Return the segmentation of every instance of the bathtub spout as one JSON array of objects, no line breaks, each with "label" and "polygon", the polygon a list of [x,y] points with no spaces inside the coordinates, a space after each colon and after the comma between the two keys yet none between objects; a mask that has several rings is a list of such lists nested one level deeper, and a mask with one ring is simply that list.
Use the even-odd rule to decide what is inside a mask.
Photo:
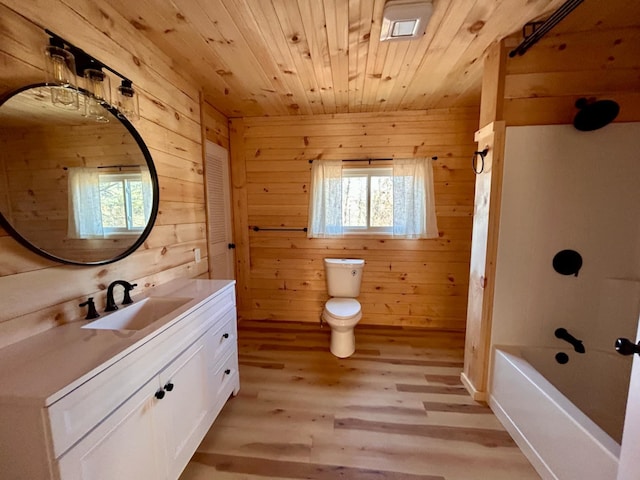
[{"label": "bathtub spout", "polygon": [[557,328],[554,333],[556,337],[565,341],[571,344],[576,352],[585,354],[586,350],[581,340],[579,340],[572,336],[566,329],[562,328]]}]

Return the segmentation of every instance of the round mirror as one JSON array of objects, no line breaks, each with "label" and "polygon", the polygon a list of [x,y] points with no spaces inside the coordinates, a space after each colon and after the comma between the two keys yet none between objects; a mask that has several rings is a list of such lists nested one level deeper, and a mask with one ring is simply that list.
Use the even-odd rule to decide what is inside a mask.
[{"label": "round mirror", "polygon": [[[107,264],[124,258],[139,247],[151,231],[158,209],[158,179],[150,154],[139,134],[127,119],[120,116],[117,108],[98,106],[105,112],[94,119],[82,116],[83,110],[68,110],[52,105],[50,88],[40,84],[26,87],[10,94],[0,101],[0,225],[25,247],[50,259],[70,264],[85,265]],[[86,99],[80,91],[81,103]]]}]

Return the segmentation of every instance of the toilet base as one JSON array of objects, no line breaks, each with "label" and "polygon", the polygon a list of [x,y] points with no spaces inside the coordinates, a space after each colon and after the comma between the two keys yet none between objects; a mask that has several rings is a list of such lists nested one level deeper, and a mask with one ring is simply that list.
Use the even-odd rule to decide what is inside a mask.
[{"label": "toilet base", "polygon": [[354,328],[347,331],[339,331],[332,329],[330,344],[330,350],[333,355],[339,358],[346,358],[352,355],[355,351],[355,341]]}]

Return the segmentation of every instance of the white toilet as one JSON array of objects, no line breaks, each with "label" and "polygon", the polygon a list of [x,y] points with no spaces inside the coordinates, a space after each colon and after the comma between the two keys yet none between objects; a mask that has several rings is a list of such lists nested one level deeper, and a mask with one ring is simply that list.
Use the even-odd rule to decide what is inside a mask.
[{"label": "white toilet", "polygon": [[331,353],[340,358],[347,358],[355,352],[355,343],[354,328],[362,316],[360,303],[356,299],[360,292],[364,260],[360,259],[340,259],[324,258],[325,272],[328,292],[331,297],[326,304],[321,318],[329,324],[332,330],[331,335],[330,349]]}]

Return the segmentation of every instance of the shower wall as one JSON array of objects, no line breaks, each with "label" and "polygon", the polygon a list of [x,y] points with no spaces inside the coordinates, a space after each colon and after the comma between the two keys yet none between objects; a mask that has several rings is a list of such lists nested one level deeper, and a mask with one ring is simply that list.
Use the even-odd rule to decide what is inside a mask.
[{"label": "shower wall", "polygon": [[[549,345],[571,353],[571,346],[554,337],[554,329],[562,327],[584,342],[585,348],[612,351],[615,338],[622,336],[635,338],[640,308],[640,132],[640,123],[616,123],[592,132],[579,132],[570,125],[507,127],[503,185],[491,345]],[[582,255],[583,265],[578,276],[565,276],[555,272],[552,266],[553,255],[564,249],[574,249]]]}]

